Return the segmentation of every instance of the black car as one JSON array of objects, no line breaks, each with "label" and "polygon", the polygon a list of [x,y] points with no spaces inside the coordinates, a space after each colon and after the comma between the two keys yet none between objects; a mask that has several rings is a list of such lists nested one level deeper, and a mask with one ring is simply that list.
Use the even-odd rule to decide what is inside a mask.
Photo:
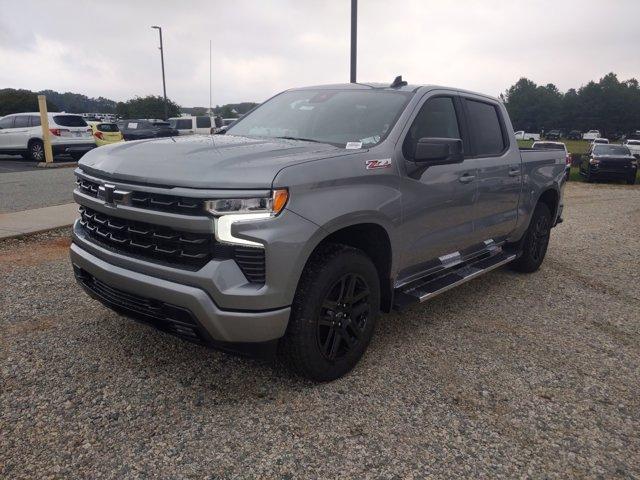
[{"label": "black car", "polygon": [[122,133],[125,140],[134,140],[169,137],[179,135],[178,130],[172,128],[168,122],[152,120],[136,119],[118,121],[118,125]]},{"label": "black car", "polygon": [[554,129],[545,134],[545,138],[548,140],[558,140],[562,137],[562,133],[560,130]]},{"label": "black car", "polygon": [[629,184],[635,183],[638,166],[638,161],[630,152],[626,146],[606,144],[594,144],[591,148],[589,154],[584,156],[580,166],[580,174],[585,177],[586,181],[590,182],[596,179],[604,179],[625,180]]},{"label": "black car", "polygon": [[576,130],[572,130],[567,134],[566,138],[570,140],[581,140],[582,138],[582,134],[580,131]]}]

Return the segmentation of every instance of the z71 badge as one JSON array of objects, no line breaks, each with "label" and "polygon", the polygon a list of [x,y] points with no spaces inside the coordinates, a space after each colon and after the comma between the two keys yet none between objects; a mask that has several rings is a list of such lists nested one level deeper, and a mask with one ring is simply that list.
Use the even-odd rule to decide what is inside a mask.
[{"label": "z71 badge", "polygon": [[365,162],[367,171],[368,170],[379,169],[383,168],[387,168],[391,167],[392,163],[390,158],[388,159],[368,160]]}]

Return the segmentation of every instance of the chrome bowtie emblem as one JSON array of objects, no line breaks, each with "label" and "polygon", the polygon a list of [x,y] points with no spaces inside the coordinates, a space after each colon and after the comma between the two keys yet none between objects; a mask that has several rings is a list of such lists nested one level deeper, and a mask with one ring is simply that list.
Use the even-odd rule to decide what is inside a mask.
[{"label": "chrome bowtie emblem", "polygon": [[98,198],[103,199],[106,205],[115,207],[117,203],[118,204],[128,204],[130,200],[130,196],[131,192],[123,190],[116,189],[115,185],[105,183],[105,184],[98,187]]}]

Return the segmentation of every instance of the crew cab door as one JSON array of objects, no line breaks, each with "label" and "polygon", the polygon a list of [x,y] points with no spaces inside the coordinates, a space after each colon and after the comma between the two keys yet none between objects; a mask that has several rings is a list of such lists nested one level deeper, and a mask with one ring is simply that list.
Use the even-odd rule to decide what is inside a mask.
[{"label": "crew cab door", "polygon": [[465,153],[469,145],[462,113],[462,106],[457,95],[449,91],[442,94],[432,91],[417,109],[417,113],[408,123],[398,143],[396,157],[402,173],[402,223],[400,236],[403,247],[400,280],[415,275],[428,268],[432,262],[437,262],[439,257],[464,249],[473,233],[474,204],[476,192],[476,167],[464,158],[458,163],[426,166],[412,160],[417,141],[422,138],[457,138],[463,140],[463,148]]},{"label": "crew cab door", "polygon": [[485,98],[462,94],[461,99],[463,104],[471,141],[469,164],[474,166],[476,170],[477,198],[474,208],[474,238],[477,243],[492,239],[496,241],[502,240],[516,227],[518,204],[521,192],[522,176],[522,159],[516,143],[510,138],[502,109],[500,105]]}]

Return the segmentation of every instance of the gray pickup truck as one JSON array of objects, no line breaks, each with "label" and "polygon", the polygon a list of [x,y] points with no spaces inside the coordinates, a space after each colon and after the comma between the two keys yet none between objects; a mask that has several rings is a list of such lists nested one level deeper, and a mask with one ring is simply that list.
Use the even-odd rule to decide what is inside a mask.
[{"label": "gray pickup truck", "polygon": [[225,134],[146,140],[102,147],[88,153],[78,165],[75,197],[81,214],[74,226],[70,257],[78,281],[88,294],[127,316],[144,320],[180,337],[231,351],[264,355],[277,352],[299,374],[318,381],[332,380],[351,370],[367,348],[380,313],[418,303],[507,263],[520,272],[534,272],[544,259],[552,227],[561,221],[565,158],[564,150],[519,150],[505,106],[492,97],[450,88],[408,85],[399,78],[390,85],[350,84],[292,89],[276,95],[235,123]]}]

